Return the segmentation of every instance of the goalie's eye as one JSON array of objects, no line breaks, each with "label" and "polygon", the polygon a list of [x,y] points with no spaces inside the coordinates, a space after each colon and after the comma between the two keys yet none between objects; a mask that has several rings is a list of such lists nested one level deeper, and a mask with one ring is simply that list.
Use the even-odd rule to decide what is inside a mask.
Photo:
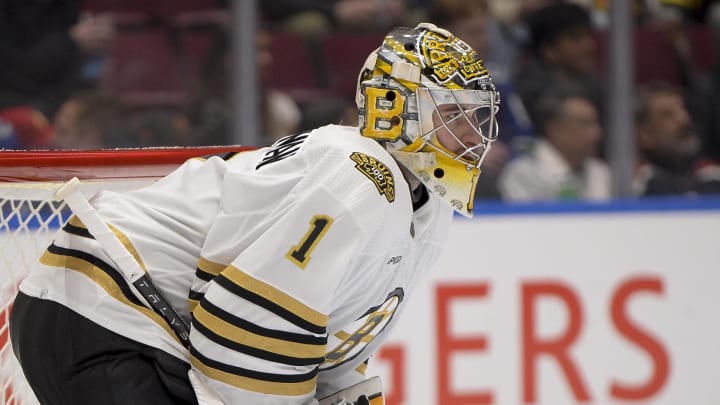
[{"label": "goalie's eye", "polygon": [[459,117],[464,113],[459,109],[455,107],[447,108],[442,108],[442,106],[439,110],[440,115],[443,121],[448,122],[458,118]]}]

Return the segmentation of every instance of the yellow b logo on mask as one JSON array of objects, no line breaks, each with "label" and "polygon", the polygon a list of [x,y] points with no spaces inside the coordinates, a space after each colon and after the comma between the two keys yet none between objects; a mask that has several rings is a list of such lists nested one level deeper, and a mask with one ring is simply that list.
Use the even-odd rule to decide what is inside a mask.
[{"label": "yellow b logo on mask", "polygon": [[395,90],[367,86],[364,89],[365,97],[366,121],[361,129],[362,135],[378,140],[395,141],[402,135],[403,119],[401,115],[405,108],[404,98]]}]

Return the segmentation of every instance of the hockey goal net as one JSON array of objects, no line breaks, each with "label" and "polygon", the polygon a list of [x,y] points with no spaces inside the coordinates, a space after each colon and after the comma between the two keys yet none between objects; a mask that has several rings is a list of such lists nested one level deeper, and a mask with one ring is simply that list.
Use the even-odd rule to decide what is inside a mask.
[{"label": "hockey goal net", "polygon": [[79,190],[88,197],[101,190],[131,190],[150,184],[177,167],[188,158],[241,150],[248,148],[222,146],[224,147],[172,148],[82,151],[0,151],[0,391],[0,405],[21,405],[38,403],[27,383],[12,351],[9,329],[9,318],[13,302],[20,283],[29,269],[49,243],[54,233],[69,219],[71,212],[62,201],[55,201],[54,194],[64,183],[74,177],[81,180]]}]

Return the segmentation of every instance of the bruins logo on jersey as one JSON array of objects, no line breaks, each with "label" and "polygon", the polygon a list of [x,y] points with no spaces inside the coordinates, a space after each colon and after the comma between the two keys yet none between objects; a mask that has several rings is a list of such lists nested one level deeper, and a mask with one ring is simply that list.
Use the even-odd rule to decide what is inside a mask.
[{"label": "bruins logo on jersey", "polygon": [[395,187],[394,178],[390,170],[386,165],[374,158],[365,154],[358,152],[351,153],[350,159],[356,163],[355,167],[364,175],[373,182],[380,194],[385,196],[388,202],[392,203],[395,199]]},{"label": "bruins logo on jersey", "polygon": [[388,294],[383,303],[367,310],[367,312],[357,319],[352,324],[330,336],[328,343],[328,348],[333,347],[325,355],[325,359],[321,366],[322,371],[334,368],[361,355],[375,337],[382,333],[392,320],[404,298],[404,290],[399,287]]}]

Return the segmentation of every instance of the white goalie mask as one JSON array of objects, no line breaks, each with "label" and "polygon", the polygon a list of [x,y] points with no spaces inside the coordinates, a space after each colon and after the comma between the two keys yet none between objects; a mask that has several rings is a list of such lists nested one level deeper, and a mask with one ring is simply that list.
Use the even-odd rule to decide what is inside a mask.
[{"label": "white goalie mask", "polygon": [[414,28],[397,28],[389,33],[380,47],[369,56],[359,77],[356,101],[359,110],[360,130],[362,135],[377,140],[404,166],[410,171],[430,190],[464,216],[472,216],[474,194],[482,162],[498,134],[496,115],[500,100],[490,77],[477,53],[467,44],[447,31],[426,22]]}]

